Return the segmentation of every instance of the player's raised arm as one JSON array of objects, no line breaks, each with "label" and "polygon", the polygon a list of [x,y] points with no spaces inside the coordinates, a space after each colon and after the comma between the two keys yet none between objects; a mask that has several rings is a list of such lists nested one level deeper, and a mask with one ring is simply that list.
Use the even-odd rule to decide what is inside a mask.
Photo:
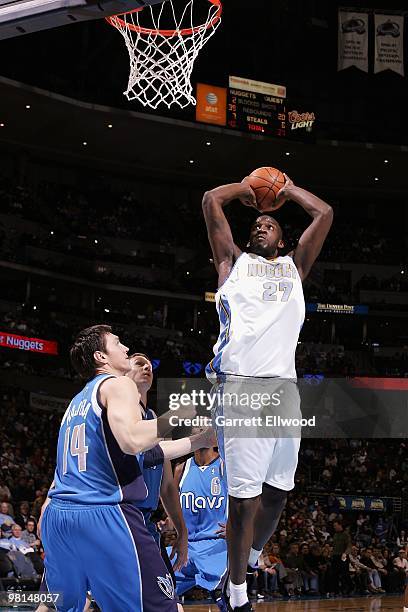
[{"label": "player's raised arm", "polygon": [[296,202],[313,218],[312,222],[303,233],[294,252],[294,261],[301,277],[302,281],[308,276],[311,268],[319,254],[332,224],[333,218],[333,208],[318,197],[302,188],[298,187],[285,175],[287,180],[285,185],[280,191],[278,195],[278,199],[282,198]]},{"label": "player's raised arm", "polygon": [[203,197],[202,206],[215,266],[219,276],[219,287],[229,275],[234,262],[241,253],[240,249],[235,245],[229,224],[223,211],[223,207],[231,201],[235,199],[240,199],[243,204],[250,206],[255,206],[256,202],[255,195],[249,184],[245,180],[241,183],[235,183],[218,187],[205,193]]}]

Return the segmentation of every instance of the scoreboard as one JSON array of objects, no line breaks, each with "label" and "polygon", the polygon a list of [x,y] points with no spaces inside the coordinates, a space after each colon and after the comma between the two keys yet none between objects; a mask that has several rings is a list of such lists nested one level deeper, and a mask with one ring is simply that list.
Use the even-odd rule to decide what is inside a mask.
[{"label": "scoreboard", "polygon": [[285,137],[287,133],[287,126],[286,103],[284,98],[261,93],[233,88],[229,88],[227,99],[227,125],[238,130],[278,137]]},{"label": "scoreboard", "polygon": [[201,84],[197,84],[197,97],[196,120],[201,122],[228,127],[235,130],[273,137],[282,137],[309,141],[314,137],[316,116],[314,112],[298,111],[304,106],[287,100],[285,86],[262,82],[244,78],[229,76],[229,88]]}]

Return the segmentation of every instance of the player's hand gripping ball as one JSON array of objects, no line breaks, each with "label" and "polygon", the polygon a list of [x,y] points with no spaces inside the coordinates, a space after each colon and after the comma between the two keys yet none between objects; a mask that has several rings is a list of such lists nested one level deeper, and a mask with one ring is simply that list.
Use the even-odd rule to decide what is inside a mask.
[{"label": "player's hand gripping ball", "polygon": [[285,189],[288,185],[289,179],[278,169],[271,167],[262,167],[253,171],[244,181],[249,183],[255,195],[256,201],[256,207],[261,213],[275,211],[283,205],[287,198],[285,195]]}]

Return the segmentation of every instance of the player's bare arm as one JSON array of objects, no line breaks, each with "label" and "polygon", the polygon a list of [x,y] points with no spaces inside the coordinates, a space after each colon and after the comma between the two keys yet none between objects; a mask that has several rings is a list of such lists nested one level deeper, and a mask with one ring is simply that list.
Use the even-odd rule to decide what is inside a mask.
[{"label": "player's bare arm", "polygon": [[106,380],[101,384],[100,393],[102,404],[106,406],[109,424],[113,434],[124,453],[134,455],[152,448],[158,444],[172,428],[167,420],[159,419],[143,420],[139,404],[140,394],[134,382],[128,378],[123,376]]},{"label": "player's bare arm", "polygon": [[176,563],[173,570],[178,571],[187,564],[188,548],[188,534],[181,507],[178,489],[173,477],[172,468],[169,460],[166,460],[164,465],[162,482],[160,490],[160,495],[162,503],[167,514],[170,518],[177,532],[177,538],[172,547],[170,561],[177,555]]},{"label": "player's bare arm", "polygon": [[205,193],[203,197],[202,206],[215,266],[218,273],[219,287],[223,283],[228,276],[232,268],[234,262],[241,253],[240,250],[234,242],[231,229],[223,211],[223,207],[233,200],[238,199],[244,204],[250,206],[255,206],[256,202],[255,195],[252,189],[246,181],[239,183],[235,183],[218,187]]},{"label": "player's bare arm", "polygon": [[165,459],[175,459],[194,452],[202,448],[211,448],[217,445],[216,437],[212,428],[208,428],[201,432],[188,437],[182,438],[178,440],[171,440],[160,442],[160,447],[162,448]]},{"label": "player's bare arm", "polygon": [[180,483],[185,466],[185,462],[183,462],[176,465],[174,471],[174,481],[178,489]]},{"label": "player's bare arm", "polygon": [[293,254],[294,261],[297,267],[302,281],[307,277],[322,248],[333,221],[333,211],[332,207],[318,197],[302,188],[298,187],[285,175],[286,180],[286,184],[280,191],[278,195],[278,199],[291,200],[298,204],[313,218],[312,222],[303,233]]}]

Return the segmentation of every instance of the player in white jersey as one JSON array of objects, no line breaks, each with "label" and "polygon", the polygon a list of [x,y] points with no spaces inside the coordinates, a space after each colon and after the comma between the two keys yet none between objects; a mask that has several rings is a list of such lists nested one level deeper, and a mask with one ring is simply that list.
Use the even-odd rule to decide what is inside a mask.
[{"label": "player in white jersey", "polygon": [[[240,200],[244,205],[256,207],[256,197],[248,181],[222,186],[205,193],[203,200],[203,210],[218,277],[217,308],[220,320],[220,334],[214,349],[214,357],[206,369],[207,377],[217,384],[216,390],[222,397],[225,390],[241,393],[245,390],[269,391],[271,397],[284,389],[286,401],[284,408],[297,416],[300,404],[296,385],[295,352],[305,313],[302,285],[319,253],[332,224],[333,212],[331,207],[315,195],[294,185],[286,176],[286,183],[277,196],[279,203],[291,200],[302,207],[312,218],[312,222],[303,233],[295,250],[284,256],[279,256],[279,250],[284,248],[282,230],[278,222],[268,214],[261,214],[251,227],[247,253],[243,253],[234,242],[230,227],[222,208],[233,200]],[[245,612],[252,609],[248,601],[245,583],[247,564],[255,566],[260,552],[275,530],[286,501],[287,492],[293,488],[300,438],[280,433],[276,438],[263,434],[255,427],[223,436],[223,427],[218,427],[219,446],[226,463],[229,499],[228,545],[230,572],[230,609]],[[215,414],[217,426],[224,422],[218,418],[226,405],[220,400]]]}]

